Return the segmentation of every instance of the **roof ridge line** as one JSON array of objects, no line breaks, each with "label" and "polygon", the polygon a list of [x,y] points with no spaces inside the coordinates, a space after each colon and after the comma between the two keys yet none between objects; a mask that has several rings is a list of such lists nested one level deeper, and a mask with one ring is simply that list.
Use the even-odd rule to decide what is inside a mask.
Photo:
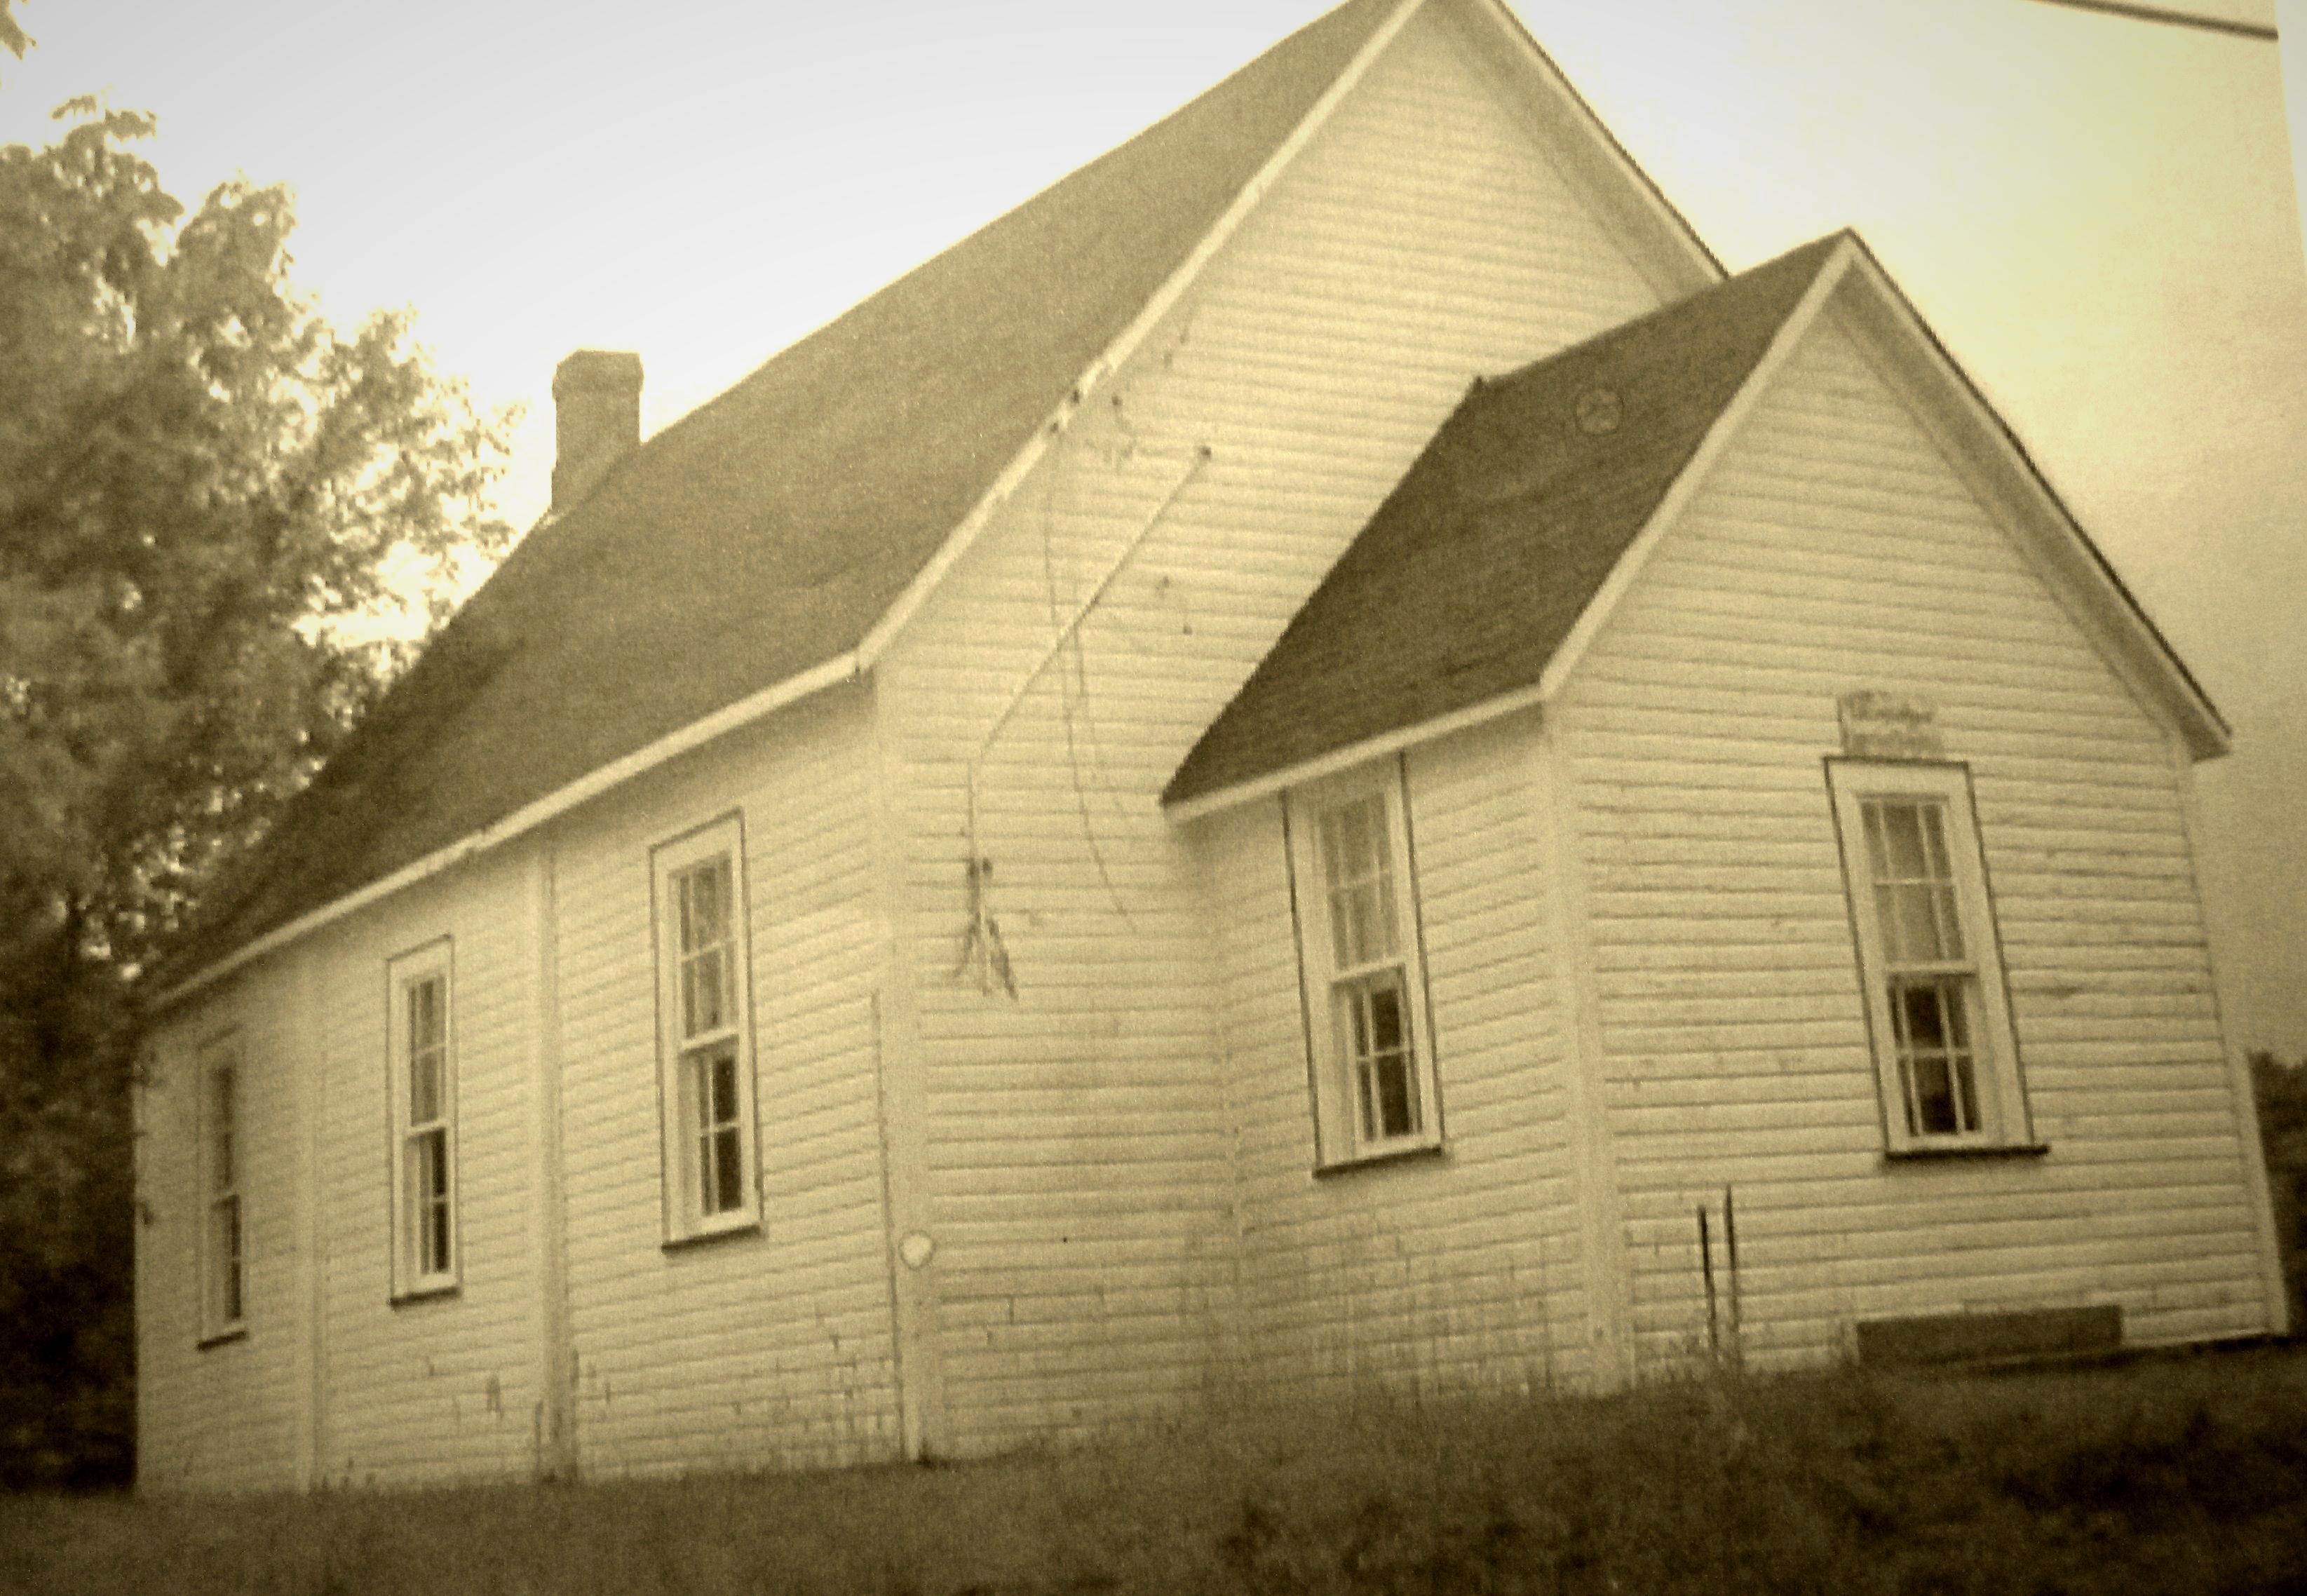
[{"label": "roof ridge line", "polygon": [[1053,409],[879,619],[865,632],[853,651],[861,670],[870,670],[982,532],[995,512],[1033,469],[1056,438],[1062,437],[1099,382],[1121,368],[1232,236],[1428,0],[1402,0],[1394,11],[1370,36],[1214,221],[1194,248],[1117,336],[1084,368]]}]

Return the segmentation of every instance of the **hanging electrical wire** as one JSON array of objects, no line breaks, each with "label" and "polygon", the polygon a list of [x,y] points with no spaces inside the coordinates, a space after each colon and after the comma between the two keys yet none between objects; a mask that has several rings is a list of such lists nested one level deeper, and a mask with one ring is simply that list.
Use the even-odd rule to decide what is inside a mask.
[{"label": "hanging electrical wire", "polygon": [[2041,4],[2055,4],[2138,20],[2268,40],[2277,39],[2277,30],[2273,26],[2117,0],[2036,0]]},{"label": "hanging electrical wire", "polygon": [[1174,503],[1214,457],[1207,442],[1196,446],[1184,468],[1085,599],[1079,604],[1033,668],[1025,674],[986,733],[965,773],[965,880],[970,899],[970,918],[960,937],[956,977],[973,974],[981,989],[990,996],[998,987],[1015,999],[1016,991],[1013,970],[990,905],[992,862],[983,854],[979,839],[981,771],[999,738],[1044,670],[1064,654],[1068,645]]}]

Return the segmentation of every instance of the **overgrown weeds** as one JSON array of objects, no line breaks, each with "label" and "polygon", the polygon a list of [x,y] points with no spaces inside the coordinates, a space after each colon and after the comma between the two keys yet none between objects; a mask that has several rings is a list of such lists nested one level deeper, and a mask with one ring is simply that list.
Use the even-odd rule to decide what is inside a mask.
[{"label": "overgrown weeds", "polygon": [[1128,1592],[1241,1592],[1246,1596],[1603,1596],[1607,1593],[1846,1592],[1901,1596],[1979,1592],[2234,1592],[2294,1591],[2307,1560],[2307,1353],[2293,1351],[2168,1360],[2075,1374],[1896,1378],[1846,1372],[1663,1385],[1607,1398],[1513,1399],[1410,1407],[1242,1411],[1167,1434],[934,1470],[896,1467],[833,1473],[193,1503],[112,1498],[0,1500],[0,1590],[69,1593],[155,1591],[339,1596],[403,1592],[862,1592],[868,1596],[1093,1596]]}]

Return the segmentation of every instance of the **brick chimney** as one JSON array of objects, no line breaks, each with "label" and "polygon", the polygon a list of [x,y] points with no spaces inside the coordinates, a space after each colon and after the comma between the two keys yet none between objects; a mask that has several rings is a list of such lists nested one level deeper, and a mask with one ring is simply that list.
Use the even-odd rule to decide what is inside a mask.
[{"label": "brick chimney", "polygon": [[555,369],[552,388],[556,411],[556,459],[552,476],[552,509],[563,512],[589,493],[613,464],[638,444],[642,366],[636,353],[580,349],[563,359]]}]

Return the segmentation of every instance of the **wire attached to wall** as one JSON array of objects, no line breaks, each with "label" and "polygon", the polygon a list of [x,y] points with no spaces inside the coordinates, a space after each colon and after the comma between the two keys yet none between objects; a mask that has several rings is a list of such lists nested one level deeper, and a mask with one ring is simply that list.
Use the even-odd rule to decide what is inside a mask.
[{"label": "wire attached to wall", "polygon": [[974,972],[981,991],[990,996],[999,988],[1015,1000],[1016,993],[1014,970],[990,905],[992,862],[981,850],[978,819],[982,769],[995,743],[1044,671],[1058,659],[1170,510],[1214,457],[1209,444],[1197,444],[1185,468],[1086,598],[1076,608],[998,714],[968,765],[965,777],[965,877],[970,902],[970,922],[963,931],[956,978]]},{"label": "wire attached to wall", "polygon": [[997,984],[1014,1000],[1017,995],[1012,965],[997,921],[991,913],[987,901],[992,862],[976,855],[973,841],[972,855],[965,863],[971,922],[962,934],[960,954],[952,974],[957,978],[974,967],[982,991],[990,996]]},{"label": "wire attached to wall", "polygon": [[[1083,836],[1109,900],[1127,928],[1134,932],[1136,925],[1113,880],[1096,833],[1083,775],[1081,742],[1085,729],[1076,725],[1076,706],[1085,712],[1090,700],[1085,648],[1078,630],[1072,639],[1070,667],[1059,672],[1059,711],[1065,735],[1068,767]],[[1057,472],[1051,471],[1042,503],[1042,562],[1049,620],[1053,628],[1060,622],[1055,559],[1055,508]],[[1112,395],[1114,421],[1126,441],[1111,462],[1118,466],[1137,451],[1137,439],[1124,421],[1121,394]],[[1093,719],[1085,729],[1093,764],[1102,768],[1103,759]]]}]

